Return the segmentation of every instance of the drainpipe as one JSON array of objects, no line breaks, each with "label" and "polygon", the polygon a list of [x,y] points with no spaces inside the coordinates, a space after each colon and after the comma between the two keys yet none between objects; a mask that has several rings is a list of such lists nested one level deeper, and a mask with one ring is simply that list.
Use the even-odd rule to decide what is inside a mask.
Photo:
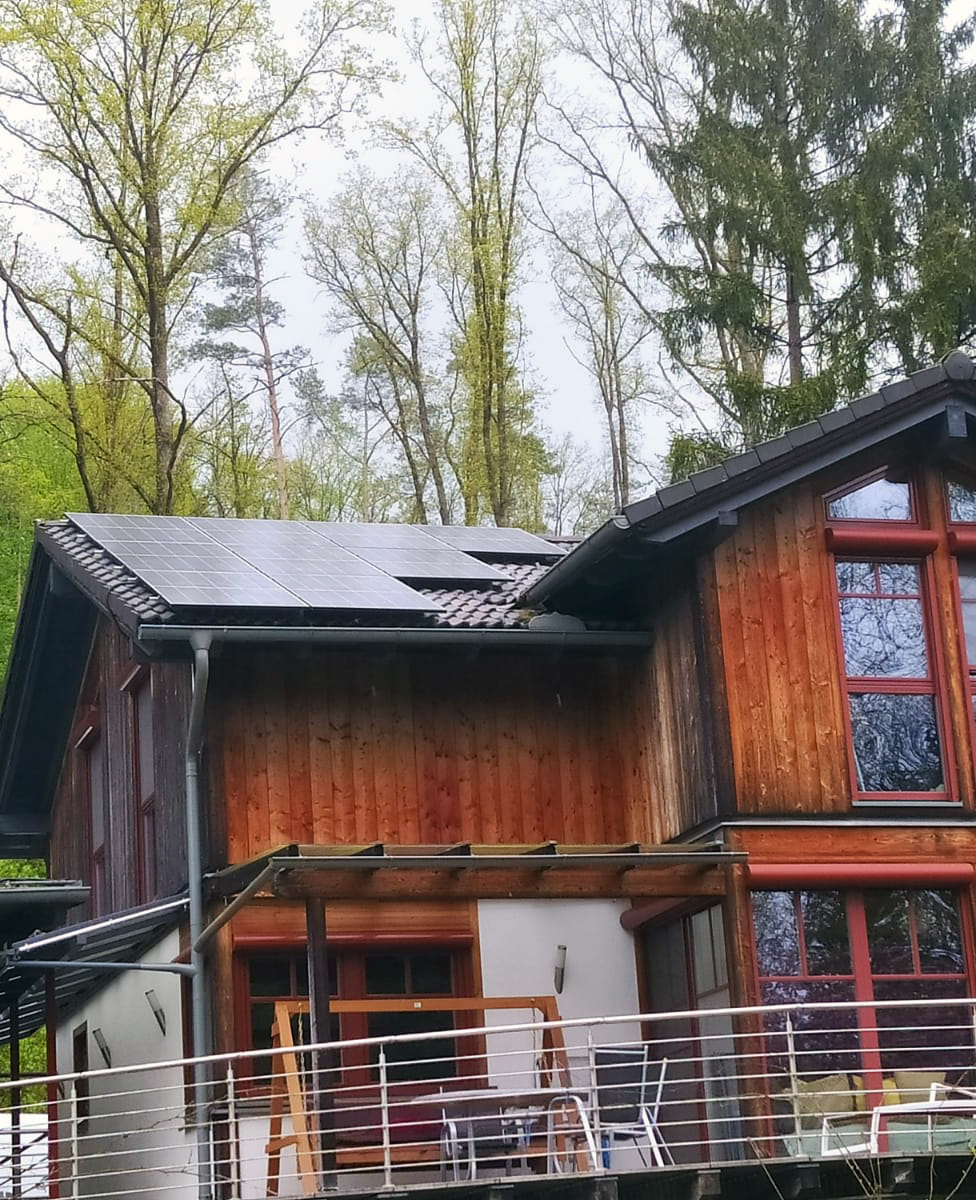
[{"label": "drainpipe", "polygon": [[[199,1058],[209,1053],[209,1025],[205,991],[204,952],[196,946],[204,927],[203,884],[203,863],[199,779],[200,753],[203,739],[204,715],[209,677],[211,636],[208,632],[192,633],[189,640],[194,654],[193,685],[185,753],[185,802],[187,862],[189,901],[189,928],[191,979],[191,1024],[194,1056]],[[196,1129],[198,1175],[198,1193],[201,1200],[211,1200],[211,1185],[209,1142],[206,1115],[208,1102],[206,1065],[197,1061],[193,1070],[194,1122]]]}]

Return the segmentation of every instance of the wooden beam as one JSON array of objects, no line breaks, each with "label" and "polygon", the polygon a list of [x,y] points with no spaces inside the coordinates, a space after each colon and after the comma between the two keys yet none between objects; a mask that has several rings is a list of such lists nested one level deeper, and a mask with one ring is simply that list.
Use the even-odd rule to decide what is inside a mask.
[{"label": "wooden beam", "polygon": [[473,866],[463,870],[400,870],[391,866],[369,873],[348,872],[335,869],[280,870],[272,880],[272,895],[293,899],[432,899],[631,898],[721,896],[726,892],[725,872],[719,867],[698,868],[692,865],[658,867],[638,867],[622,870],[590,868],[531,871],[501,867],[481,868]]}]

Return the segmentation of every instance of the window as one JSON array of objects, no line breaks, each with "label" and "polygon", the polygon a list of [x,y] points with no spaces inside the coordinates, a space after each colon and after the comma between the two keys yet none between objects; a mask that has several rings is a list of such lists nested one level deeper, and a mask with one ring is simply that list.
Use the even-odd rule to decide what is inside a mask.
[{"label": "window", "polygon": [[832,519],[853,520],[910,521],[914,519],[914,506],[911,487],[907,483],[895,482],[879,477],[827,500],[827,516]]},{"label": "window", "polygon": [[891,794],[943,798],[946,792],[939,728],[936,688],[928,642],[921,566],[915,562],[839,561],[835,563],[841,635],[845,671],[856,790],[861,797],[886,798]]},{"label": "window", "polygon": [[[820,889],[807,891],[765,891],[752,893],[754,928],[761,997],[763,1004],[946,999],[969,996],[969,977],[963,949],[962,924],[957,895],[949,890],[885,889],[858,891]],[[899,1071],[961,1068],[972,1056],[966,1007],[927,1008],[922,1006],[889,1010],[871,1008],[793,1013],[799,1068],[814,1073],[875,1071],[895,1080]],[[769,1014],[766,1032],[781,1031],[786,1026],[781,1014]]]},{"label": "window", "polygon": [[135,801],[136,853],[138,876],[139,899],[146,902],[156,896],[156,878],[155,779],[152,690],[151,674],[146,673],[131,697],[132,712],[133,778]]},{"label": "window", "polygon": [[92,892],[91,903],[93,915],[99,915],[107,910],[106,877],[106,790],[104,741],[96,731],[84,744],[84,765],[88,796]]},{"label": "window", "polygon": [[76,1109],[81,1132],[87,1130],[87,1122],[90,1115],[90,1082],[86,1075],[90,1068],[87,1024],[83,1023],[72,1031],[72,1073],[85,1077],[75,1080]]},{"label": "window", "polygon": [[[401,950],[341,949],[330,962],[331,994],[344,1000],[403,999],[464,994],[466,955],[447,949],[432,947]],[[307,1000],[309,993],[306,949],[297,947],[242,956],[239,968],[246,972],[246,1016],[240,1012],[238,1021],[247,1023],[238,1033],[243,1049],[267,1049],[271,1047],[275,1003],[280,1000]],[[424,1011],[390,1012],[349,1012],[334,1018],[329,1039],[357,1039],[454,1030],[455,1014]],[[456,1075],[457,1050],[453,1036],[416,1043],[389,1047],[387,1055],[389,1082],[406,1083]],[[350,1047],[343,1056],[343,1076],[345,1084],[376,1082],[376,1047]],[[310,1033],[307,1016],[294,1021],[293,1032],[296,1042],[308,1042]],[[271,1067],[255,1065],[255,1077],[266,1074]]]}]

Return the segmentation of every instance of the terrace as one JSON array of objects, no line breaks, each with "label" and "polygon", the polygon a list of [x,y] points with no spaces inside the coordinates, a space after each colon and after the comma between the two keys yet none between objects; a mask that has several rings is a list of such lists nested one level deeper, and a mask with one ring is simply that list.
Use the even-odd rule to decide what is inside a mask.
[{"label": "terrace", "polygon": [[[529,1194],[573,1191],[607,1200],[656,1180],[671,1195],[831,1195],[911,1193],[913,1177],[924,1194],[965,1194],[976,1189],[976,1057],[973,1050],[976,1001],[968,999],[779,1006],[611,1016],[569,1021],[543,1020],[545,1000],[524,996],[492,1010],[485,999],[450,1007],[450,1022],[432,1019],[430,1032],[304,1045],[308,1005],[283,1001],[275,1007],[275,1044],[270,1051],[96,1069],[8,1086],[21,1098],[0,1128],[0,1195],[20,1197],[213,1197],[227,1200],[346,1193],[383,1195],[414,1189],[495,1194],[502,1187]],[[194,1072],[208,1099],[205,1112],[192,1109]],[[97,1043],[110,1062],[112,1031],[107,1029]]]}]

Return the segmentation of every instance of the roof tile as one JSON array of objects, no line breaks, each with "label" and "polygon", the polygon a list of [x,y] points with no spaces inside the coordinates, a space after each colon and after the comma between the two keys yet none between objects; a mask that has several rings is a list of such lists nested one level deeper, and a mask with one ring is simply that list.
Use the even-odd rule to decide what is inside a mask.
[{"label": "roof tile", "polygon": [[845,406],[820,415],[818,419],[820,426],[824,433],[829,433],[852,423],[855,418],[850,406]]},{"label": "roof tile", "polygon": [[667,508],[691,498],[695,495],[695,487],[688,478],[658,490],[657,497],[662,507]]},{"label": "roof tile", "polygon": [[726,481],[728,477],[723,465],[719,464],[713,467],[696,472],[690,476],[689,480],[697,493]]},{"label": "roof tile", "polygon": [[863,417],[880,410],[886,405],[878,391],[856,398],[848,407],[855,418]]},{"label": "roof tile", "polygon": [[788,453],[793,448],[789,438],[784,435],[766,442],[760,443],[754,448],[760,462],[764,463]]},{"label": "roof tile", "polygon": [[725,460],[723,464],[727,474],[730,478],[741,474],[760,465],[760,460],[753,449]]}]

